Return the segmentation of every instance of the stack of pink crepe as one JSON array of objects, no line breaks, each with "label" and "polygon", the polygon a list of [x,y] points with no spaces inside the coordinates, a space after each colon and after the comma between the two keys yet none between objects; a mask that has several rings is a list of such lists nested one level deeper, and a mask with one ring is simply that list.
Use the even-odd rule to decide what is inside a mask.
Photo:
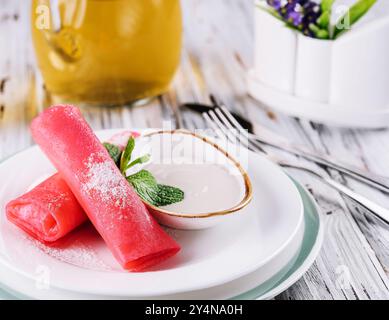
[{"label": "stack of pink crepe", "polygon": [[61,176],[57,173],[38,185],[33,189],[20,197],[8,203],[6,207],[7,218],[30,235],[42,242],[47,243],[54,242],[60,239],[86,221],[87,217],[73,194]]},{"label": "stack of pink crepe", "polygon": [[[163,230],[149,213],[138,196],[120,172],[106,150],[81,115],[78,109],[72,106],[63,105],[49,108],[33,121],[31,128],[34,139],[40,146],[58,170],[60,175],[53,176],[30,192],[7,205],[7,214],[10,220],[31,234],[44,241],[55,241],[74,228],[85,220],[84,211],[123,268],[134,271],[144,270],[176,254],[180,249],[179,245],[169,236]],[[66,195],[65,197],[57,197],[55,210],[48,206],[43,211],[41,207],[51,196],[42,194],[54,183],[59,187],[58,193]],[[31,203],[22,210],[24,203]]]},{"label": "stack of pink crepe", "polygon": [[[7,204],[6,209],[7,218],[26,232],[38,240],[46,244],[53,243],[62,238],[89,219],[87,217],[77,200],[61,176],[57,173],[47,179],[34,188],[30,191]],[[139,133],[132,131],[123,131],[111,137],[108,141],[123,150],[127,143],[130,136],[138,137]]]}]

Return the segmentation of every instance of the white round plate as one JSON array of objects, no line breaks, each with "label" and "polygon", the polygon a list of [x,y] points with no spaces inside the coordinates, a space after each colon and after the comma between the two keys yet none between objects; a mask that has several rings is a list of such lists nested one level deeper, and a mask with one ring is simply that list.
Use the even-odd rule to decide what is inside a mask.
[{"label": "white round plate", "polygon": [[362,110],[350,107],[337,106],[301,98],[280,91],[263,84],[256,76],[252,69],[248,74],[248,90],[250,95],[256,99],[262,102],[268,107],[291,116],[299,117],[318,122],[334,126],[343,127],[370,128],[385,128],[389,126],[389,106],[385,109],[380,109],[368,108]]},{"label": "white round plate", "polygon": [[[295,183],[303,199],[304,205],[305,229],[304,236],[301,248],[297,256],[282,270],[272,278],[250,290],[246,290],[238,295],[234,295],[233,299],[252,299],[263,300],[270,299],[282,293],[299,280],[309,269],[319,254],[323,242],[325,225],[321,214],[320,209],[314,199],[306,189],[296,182]],[[253,282],[256,280],[252,278]]]},{"label": "white round plate", "polygon": [[[323,241],[324,227],[319,208],[310,194],[300,185],[296,183],[304,203],[304,221],[305,227],[303,240],[301,248],[298,254],[293,258],[275,275],[269,280],[262,282],[262,273],[263,267],[243,277],[220,286],[197,291],[189,292],[166,296],[152,297],[155,299],[171,300],[176,299],[239,299],[269,299],[281,293],[300,279],[313,263],[319,253]],[[14,278],[8,276],[6,282],[1,283],[5,291],[0,291],[0,299],[12,299],[19,298],[24,299],[33,297],[35,285],[24,281],[15,279],[15,275],[11,274]],[[113,297],[79,294],[62,290],[47,289],[46,291],[44,287],[39,291],[45,293],[42,297],[47,297],[51,299],[108,299]],[[13,284],[14,291],[9,289],[9,284]],[[28,289],[28,285],[34,286]]]},{"label": "white round plate", "polygon": [[[2,271],[0,277],[0,283],[12,273],[32,283],[37,289],[47,281],[50,285],[48,291],[52,288],[87,294],[108,296],[145,298],[198,290],[220,285],[246,275],[260,267],[267,266],[268,272],[264,274],[262,281],[266,281],[286,265],[290,258],[291,253],[296,254],[301,243],[304,226],[303,204],[297,189],[293,183],[277,166],[260,156],[249,153],[249,172],[254,188],[254,195],[252,203],[234,218],[214,228],[198,231],[166,230],[182,245],[182,251],[176,256],[160,265],[154,271],[139,273],[130,273],[122,270],[93,228],[85,226],[73,234],[67,243],[67,248],[49,248],[32,239],[6,220],[4,210],[6,203],[24,192],[34,181],[55,171],[40,149],[35,146],[17,154],[0,165],[0,177],[2,184],[0,191],[0,205],[2,212],[0,219],[0,263]],[[115,131],[110,130],[99,132],[99,138],[106,139]],[[44,294],[45,290],[34,290],[40,294]]]}]

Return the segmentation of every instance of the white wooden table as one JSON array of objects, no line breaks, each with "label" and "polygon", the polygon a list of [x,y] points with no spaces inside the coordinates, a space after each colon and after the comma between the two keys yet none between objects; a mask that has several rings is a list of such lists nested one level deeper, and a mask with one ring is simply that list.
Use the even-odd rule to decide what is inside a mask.
[{"label": "white wooden table", "polygon": [[[337,129],[269,112],[262,106],[247,95],[245,81],[246,72],[252,63],[253,37],[252,0],[184,0],[183,4],[185,37],[181,66],[170,91],[146,106],[138,107],[92,108],[84,110],[85,116],[94,129],[125,127],[161,127],[164,121],[174,120],[169,104],[174,107],[183,102],[208,102],[208,94],[212,93],[221,98],[232,109],[251,119],[304,145],[382,175],[389,176],[389,134],[387,130],[372,131]],[[333,190],[306,175],[293,171],[292,175],[310,190],[320,205],[325,216],[326,232],[323,248],[316,262],[302,279],[275,299],[389,299],[389,229]],[[36,71],[29,30],[29,6],[26,0],[0,0],[0,160],[31,145],[32,141],[28,129],[31,120],[42,108],[42,83]],[[329,175],[382,204],[389,207],[389,196],[370,189],[329,170]],[[184,125],[188,128],[201,128],[206,127],[201,117],[189,111],[182,110]]]}]

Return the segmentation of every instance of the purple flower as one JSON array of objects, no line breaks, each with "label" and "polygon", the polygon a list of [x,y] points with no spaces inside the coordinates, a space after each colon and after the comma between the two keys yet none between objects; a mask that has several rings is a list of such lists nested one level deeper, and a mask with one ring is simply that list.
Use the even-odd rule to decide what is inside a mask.
[{"label": "purple flower", "polygon": [[300,12],[292,11],[287,16],[287,20],[295,26],[300,26],[303,20],[303,16]]},{"label": "purple flower", "polygon": [[282,5],[281,2],[283,1],[279,0],[267,0],[268,5],[269,5],[275,9],[278,10],[280,9]]},{"label": "purple flower", "polygon": [[268,5],[277,11],[282,19],[286,22],[301,30],[305,35],[313,37],[315,36],[311,30],[310,25],[312,24],[316,25],[319,17],[322,15],[321,5],[311,0],[267,0]]}]

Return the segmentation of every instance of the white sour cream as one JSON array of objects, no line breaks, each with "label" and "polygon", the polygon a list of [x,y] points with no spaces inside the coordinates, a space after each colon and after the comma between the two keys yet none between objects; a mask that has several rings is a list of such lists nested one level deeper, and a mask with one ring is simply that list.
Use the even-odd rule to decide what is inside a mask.
[{"label": "white sour cream", "polygon": [[243,197],[244,189],[244,182],[242,176],[238,174],[234,174],[225,166],[219,164],[207,163],[205,164],[151,164],[147,166],[147,170],[151,171],[159,183],[174,186],[183,190],[185,194],[183,201],[162,207],[164,209],[174,212],[190,214],[209,213],[228,209],[238,204]]}]

